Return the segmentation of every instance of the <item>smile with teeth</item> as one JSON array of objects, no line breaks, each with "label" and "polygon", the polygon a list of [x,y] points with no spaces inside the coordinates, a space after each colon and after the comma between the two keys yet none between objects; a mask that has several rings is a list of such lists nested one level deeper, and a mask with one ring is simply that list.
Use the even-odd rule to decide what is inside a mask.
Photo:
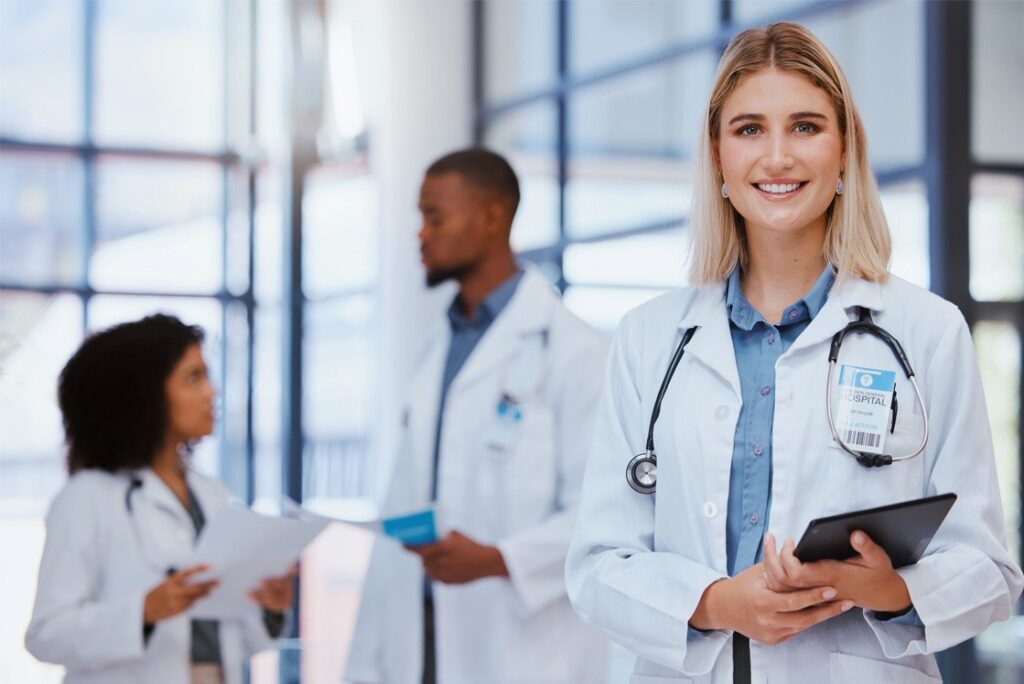
[{"label": "smile with teeth", "polygon": [[766,193],[779,195],[794,192],[803,186],[806,182],[799,182],[801,183],[777,184],[754,184],[757,188]]}]

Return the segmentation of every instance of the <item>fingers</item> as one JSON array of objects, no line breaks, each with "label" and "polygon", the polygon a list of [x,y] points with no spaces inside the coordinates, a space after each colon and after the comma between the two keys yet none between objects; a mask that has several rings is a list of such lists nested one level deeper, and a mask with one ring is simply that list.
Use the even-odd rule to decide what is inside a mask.
[{"label": "fingers", "polygon": [[199,565],[193,566],[186,568],[171,575],[172,578],[180,582],[183,582],[193,576],[210,570],[210,566],[207,564],[201,564]]},{"label": "fingers", "polygon": [[776,548],[775,537],[771,533],[765,535],[763,545],[764,555],[765,581],[768,588],[774,591],[783,591],[789,588],[785,582],[786,573],[783,567]]},{"label": "fingers", "polygon": [[878,545],[866,534],[858,530],[852,533],[850,537],[851,544],[856,551],[860,554],[869,567],[874,567],[891,565],[891,561],[882,547]]},{"label": "fingers", "polygon": [[210,593],[220,583],[213,579],[212,581],[202,582],[189,585],[182,588],[182,596],[190,599],[193,601],[203,597]]},{"label": "fingers", "polygon": [[806,630],[814,625],[829,619],[849,610],[854,606],[853,602],[848,600],[842,601],[835,601],[808,608],[798,613],[794,613],[788,614],[794,618],[793,627],[800,631]]},{"label": "fingers", "polygon": [[795,557],[794,552],[796,544],[792,538],[788,538],[782,546],[779,555],[781,564],[786,574],[787,584],[792,587],[803,587],[808,586],[806,580],[802,577],[803,564]]},{"label": "fingers", "polygon": [[838,595],[835,587],[826,586],[810,589],[800,590],[778,595],[778,611],[788,613],[798,612],[834,599]]}]

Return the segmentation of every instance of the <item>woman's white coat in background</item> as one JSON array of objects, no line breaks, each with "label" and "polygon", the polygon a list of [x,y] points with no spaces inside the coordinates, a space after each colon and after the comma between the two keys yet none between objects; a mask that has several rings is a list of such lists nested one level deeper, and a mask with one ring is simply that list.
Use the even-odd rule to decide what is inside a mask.
[{"label": "woman's white coat in background", "polygon": [[[923,627],[882,620],[857,607],[775,646],[750,643],[753,682],[939,682],[934,653],[976,635],[993,622],[1008,618],[1022,588],[1022,573],[1007,554],[989,423],[970,332],[955,306],[894,276],[884,285],[852,279],[835,286],[825,306],[777,363],[769,530],[777,539],[800,538],[810,519],[951,491],[959,498],[920,562],[900,570]],[[629,313],[620,325],[612,350],[605,392],[599,412],[566,572],[569,596],[582,618],[639,656],[632,683],[667,684],[671,682],[732,683],[731,631],[691,632],[687,624],[707,586],[726,576],[726,516],[735,429],[741,405],[740,385],[724,299],[724,282],[669,293]],[[866,469],[837,447],[830,432],[825,405],[830,338],[853,318],[855,305],[870,308],[876,322],[902,342],[916,373],[930,419],[930,440],[922,456],[882,468]],[[896,371],[901,406],[895,433],[888,436],[886,453],[909,454],[918,444],[923,427],[913,392],[887,347],[875,337],[847,336],[838,363]],[[682,330],[699,325],[666,395],[654,435],[659,469],[656,495],[636,494],[625,481],[626,462],[644,448],[653,401]]]},{"label": "woman's white coat in background", "polygon": [[[437,495],[447,525],[484,544],[498,546],[511,577],[487,578],[460,585],[433,583],[437,681],[441,684],[499,684],[508,682],[583,683],[603,681],[607,660],[607,642],[577,617],[565,596],[564,566],[606,360],[606,340],[566,310],[543,277],[528,268],[508,305],[490,326],[450,386],[443,415]],[[380,538],[372,553],[345,680],[359,683],[418,684],[422,681],[424,576],[420,558],[391,540]],[[412,380],[400,446],[384,513],[407,511],[429,503],[440,390],[451,338],[447,319],[436,330]],[[523,415],[517,438],[508,450],[495,451],[486,444],[495,427],[497,407],[503,392],[519,398]]]},{"label": "woman's white coat in background", "polygon": [[[169,488],[149,468],[132,473],[114,474],[89,469],[73,475],[51,505],[46,521],[46,536],[32,618],[25,637],[26,649],[39,660],[66,667],[65,684],[188,684],[190,680],[191,628],[188,611],[158,623],[146,644],[143,639],[143,607],[146,594],[164,580],[168,568],[182,569],[195,544],[194,522]],[[262,611],[256,604],[244,619],[221,621],[218,628],[225,684],[242,684],[242,665],[252,655],[274,645],[263,624]],[[230,497],[223,485],[189,470],[186,478],[208,521]],[[133,475],[143,482],[131,495],[132,515],[125,504]]]}]

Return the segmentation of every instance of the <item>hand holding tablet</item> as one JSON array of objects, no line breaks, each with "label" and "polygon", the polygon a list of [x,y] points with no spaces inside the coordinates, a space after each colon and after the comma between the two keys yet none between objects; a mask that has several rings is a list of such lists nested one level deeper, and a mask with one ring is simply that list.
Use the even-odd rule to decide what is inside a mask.
[{"label": "hand holding tablet", "polygon": [[894,569],[918,561],[957,497],[953,493],[813,520],[798,545],[789,539],[777,551],[773,535],[766,535],[764,543],[764,582],[772,591],[787,592],[817,587],[835,587],[838,600],[851,601],[862,608],[885,613],[905,612],[912,605],[905,582]]}]

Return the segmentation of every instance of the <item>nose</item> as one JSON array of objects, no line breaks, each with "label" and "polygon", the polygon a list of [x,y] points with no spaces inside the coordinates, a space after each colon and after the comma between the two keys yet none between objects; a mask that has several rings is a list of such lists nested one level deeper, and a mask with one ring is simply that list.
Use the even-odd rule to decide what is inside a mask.
[{"label": "nose", "polygon": [[789,142],[787,136],[783,133],[773,133],[768,140],[768,148],[762,161],[762,164],[766,172],[772,175],[777,175],[777,172],[792,167],[794,162],[789,150]]}]

